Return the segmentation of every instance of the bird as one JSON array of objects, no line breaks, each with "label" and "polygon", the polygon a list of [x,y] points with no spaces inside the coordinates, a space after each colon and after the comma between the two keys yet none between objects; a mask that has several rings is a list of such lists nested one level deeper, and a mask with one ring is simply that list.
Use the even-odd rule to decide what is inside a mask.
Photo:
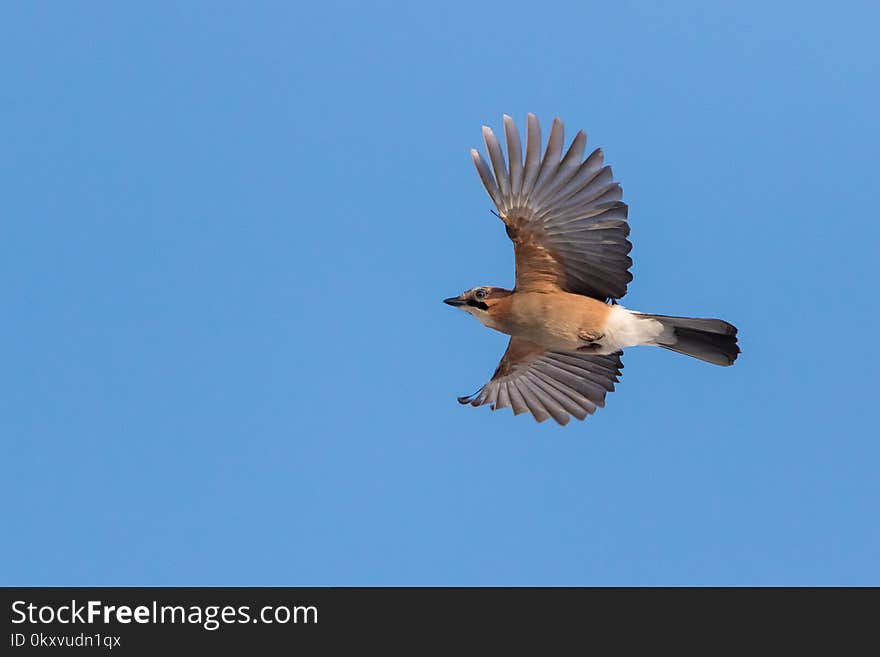
[{"label": "bird", "polygon": [[513,290],[484,284],[443,300],[477,319],[485,326],[510,336],[508,345],[490,381],[473,394],[457,398],[462,405],[487,406],[494,410],[510,407],[515,415],[530,413],[538,423],[550,418],[565,426],[573,416],[581,421],[605,405],[606,394],[613,391],[621,375],[623,349],[641,345],[656,346],[721,366],[732,365],[740,352],[736,327],[721,319],[681,317],[636,312],[619,303],[632,279],[627,204],[600,147],[585,157],[587,136],[579,130],[564,154],[564,122],[554,118],[543,155],[541,129],[536,115],[528,113],[525,154],[515,121],[508,115],[502,116],[507,158],[498,139],[489,126],[481,127],[489,164],[476,149],[470,149],[473,162],[515,249],[515,285]]}]

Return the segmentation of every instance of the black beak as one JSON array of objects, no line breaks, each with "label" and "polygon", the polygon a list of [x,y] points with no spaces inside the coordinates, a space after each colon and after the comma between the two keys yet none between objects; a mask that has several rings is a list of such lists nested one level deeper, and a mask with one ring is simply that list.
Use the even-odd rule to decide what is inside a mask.
[{"label": "black beak", "polygon": [[453,306],[459,306],[464,305],[465,302],[459,297],[452,297],[443,300],[444,303]]}]

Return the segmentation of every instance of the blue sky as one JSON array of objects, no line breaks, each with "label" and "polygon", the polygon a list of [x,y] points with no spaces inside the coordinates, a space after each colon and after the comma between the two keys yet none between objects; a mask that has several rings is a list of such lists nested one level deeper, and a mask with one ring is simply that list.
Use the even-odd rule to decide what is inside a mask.
[{"label": "blue sky", "polygon": [[[878,98],[878,8],[870,3],[569,3],[535,14],[534,3],[111,3],[21,3],[0,8],[0,279],[4,280],[0,337],[1,583],[9,585],[295,585],[880,584],[876,348]],[[507,340],[440,302],[474,284],[513,284],[512,249],[469,160],[484,122],[498,129],[504,112],[522,122],[530,110],[548,124],[555,114],[603,147],[630,204],[635,279],[623,304],[644,311],[725,318],[739,326],[743,355],[733,368],[718,368],[662,350],[630,349],[619,388],[595,417],[564,427],[456,404],[490,377]]]}]

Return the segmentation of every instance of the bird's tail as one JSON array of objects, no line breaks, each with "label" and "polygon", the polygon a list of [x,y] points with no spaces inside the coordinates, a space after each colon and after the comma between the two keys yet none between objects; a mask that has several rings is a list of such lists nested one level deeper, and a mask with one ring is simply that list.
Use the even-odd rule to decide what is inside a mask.
[{"label": "bird's tail", "polygon": [[737,328],[729,323],[719,319],[688,318],[646,314],[642,317],[653,319],[661,323],[665,330],[655,341],[659,346],[711,363],[723,366],[732,365],[740,352],[737,342]]}]

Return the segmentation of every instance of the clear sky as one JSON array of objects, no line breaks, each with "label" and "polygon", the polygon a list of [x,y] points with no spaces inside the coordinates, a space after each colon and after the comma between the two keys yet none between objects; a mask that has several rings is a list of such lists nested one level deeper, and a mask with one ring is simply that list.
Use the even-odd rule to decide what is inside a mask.
[{"label": "clear sky", "polygon": [[[880,584],[877,307],[880,12],[874,3],[574,2],[536,10],[535,2],[324,3],[4,3],[0,11],[0,338],[1,584],[38,585],[287,585]],[[719,368],[660,349],[629,350],[621,383],[595,417],[564,427],[455,403],[490,378],[507,340],[440,301],[477,284],[513,285],[513,251],[469,160],[484,123],[499,129],[503,112],[523,123],[528,110],[548,124],[556,114],[603,148],[630,205],[635,277],[623,305],[657,313],[723,317],[739,326],[743,354],[733,368]]]}]

